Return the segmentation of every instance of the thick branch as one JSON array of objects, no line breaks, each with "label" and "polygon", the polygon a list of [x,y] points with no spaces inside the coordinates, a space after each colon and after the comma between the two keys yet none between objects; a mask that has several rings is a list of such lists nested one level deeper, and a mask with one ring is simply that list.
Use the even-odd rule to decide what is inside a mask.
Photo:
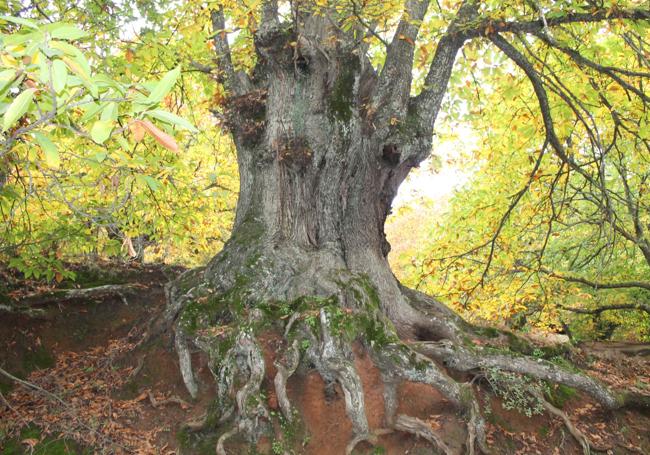
[{"label": "thick branch", "polygon": [[384,67],[380,73],[372,104],[378,109],[379,114],[374,123],[381,127],[387,126],[392,118],[400,120],[404,118],[410,93],[412,77],[412,68],[415,49],[415,44],[421,23],[428,8],[429,0],[406,0],[405,9],[392,41],[388,48]]},{"label": "thick branch", "polygon": [[595,289],[613,289],[636,288],[640,288],[650,290],[650,283],[641,281],[613,282],[614,283],[592,281],[581,277],[572,276],[561,274],[545,268],[540,268],[540,271],[554,278],[560,279],[564,281],[572,282],[586,285]]},{"label": "thick branch", "polygon": [[639,303],[635,304],[622,304],[602,306],[594,309],[588,309],[560,306],[564,310],[576,313],[582,314],[586,314],[599,315],[605,311],[626,310],[635,310],[644,311],[650,314],[650,305]]},{"label": "thick branch", "polygon": [[533,33],[541,31],[546,27],[553,27],[566,24],[579,23],[590,23],[606,21],[611,21],[615,19],[636,20],[646,20],[650,19],[650,10],[637,8],[635,9],[627,9],[617,10],[601,9],[593,12],[577,13],[571,13],[557,17],[547,18],[546,21],[540,19],[532,21],[496,21],[491,19],[483,20],[476,26],[469,27],[460,32],[467,38],[474,38],[482,36],[487,36],[493,33],[509,32],[518,33]]},{"label": "thick branch", "polygon": [[526,59],[524,55],[501,36],[498,34],[490,35],[490,40],[507,56],[518,66],[523,70],[533,86],[534,91],[538,100],[546,133],[546,138],[554,150],[556,155],[564,162],[568,164],[572,169],[580,174],[590,182],[595,183],[593,177],[586,172],[573,158],[568,155],[556,133],[550,107],[549,99],[540,77],[530,62]]},{"label": "thick branch", "polygon": [[223,7],[218,8],[220,9],[211,11],[211,18],[214,35],[215,52],[218,64],[224,75],[223,80],[226,89],[230,91],[237,96],[242,95],[247,92],[247,76],[236,72],[233,64],[229,45],[225,28],[225,19]]},{"label": "thick branch", "polygon": [[477,13],[477,4],[470,0],[463,3],[449,29],[439,42],[425,80],[424,89],[412,102],[412,109],[417,121],[420,135],[431,136],[442,100],[446,92],[449,79],[451,75],[457,53],[466,40],[466,37],[458,32],[462,25],[474,18]]},{"label": "thick branch", "polygon": [[587,67],[606,75],[619,84],[623,88],[634,93],[645,102],[650,102],[650,97],[641,90],[621,78],[617,73],[626,74],[632,76],[648,77],[650,74],[630,72],[623,69],[601,65],[590,60],[585,57],[577,51],[568,47],[562,45],[543,33],[536,33],[535,35],[548,45],[559,50],[568,56],[580,66]]}]

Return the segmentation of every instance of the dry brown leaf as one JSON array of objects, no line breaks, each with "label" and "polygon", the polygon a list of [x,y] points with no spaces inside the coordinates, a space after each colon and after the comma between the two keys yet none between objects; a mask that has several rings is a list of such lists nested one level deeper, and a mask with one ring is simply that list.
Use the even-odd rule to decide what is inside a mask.
[{"label": "dry brown leaf", "polygon": [[148,133],[161,145],[169,150],[176,152],[180,149],[179,148],[174,138],[161,130],[154,125],[148,120],[137,120],[147,133]]},{"label": "dry brown leaf", "polygon": [[135,141],[135,142],[139,142],[143,139],[145,134],[145,130],[140,120],[135,120],[129,124],[129,130],[130,128],[132,134]]}]

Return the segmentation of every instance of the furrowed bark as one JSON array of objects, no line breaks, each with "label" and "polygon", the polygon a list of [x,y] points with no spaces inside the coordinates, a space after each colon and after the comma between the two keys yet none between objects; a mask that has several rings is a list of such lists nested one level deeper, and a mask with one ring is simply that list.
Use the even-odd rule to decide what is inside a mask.
[{"label": "furrowed bark", "polygon": [[[339,385],[354,434],[347,447],[349,453],[363,440],[374,444],[380,435],[393,430],[419,435],[444,452],[449,452],[443,437],[412,416],[398,415],[395,388],[402,380],[433,385],[462,412],[468,424],[467,453],[474,453],[475,446],[486,452],[485,426],[472,384],[455,381],[437,361],[451,369],[463,371],[497,368],[564,383],[585,391],[612,410],[630,398],[620,398],[592,378],[562,370],[550,363],[477,351],[465,346],[478,332],[441,303],[425,295],[401,286],[390,269],[384,226],[397,190],[410,171],[430,154],[434,125],[458,52],[471,33],[464,33],[477,19],[477,3],[466,1],[439,43],[426,78],[426,88],[416,97],[410,98],[414,44],[429,1],[408,0],[379,76],[371,65],[357,36],[339,29],[328,10],[315,15],[313,3],[292,2],[292,22],[280,23],[275,0],[262,2],[261,22],[253,38],[258,59],[251,78],[244,78],[233,68],[222,9],[214,13],[215,41],[228,96],[223,114],[237,149],[240,178],[240,190],[232,237],[204,269],[181,276],[165,291],[170,302],[162,320],[176,327],[176,345],[186,386],[194,396],[197,390],[189,354],[190,343],[205,352],[217,386],[219,436],[216,453],[226,453],[230,438],[236,434],[253,443],[270,428],[270,415],[260,395],[266,365],[258,335],[270,330],[283,339],[274,360],[278,372],[273,380],[280,410],[288,423],[296,418],[287,393],[287,379],[304,367],[318,370],[331,394]],[[362,382],[355,366],[352,346],[358,340],[382,374],[388,429],[371,429],[367,419]],[[342,319],[353,326],[354,333],[345,335]],[[416,344],[417,340],[437,340],[437,344]]]}]

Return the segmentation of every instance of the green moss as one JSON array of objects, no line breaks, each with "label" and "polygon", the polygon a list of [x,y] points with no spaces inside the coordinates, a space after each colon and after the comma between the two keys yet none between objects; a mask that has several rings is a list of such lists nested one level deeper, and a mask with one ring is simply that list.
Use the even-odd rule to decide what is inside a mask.
[{"label": "green moss", "polygon": [[497,338],[503,332],[498,329],[493,327],[485,327],[477,326],[473,328],[476,335],[485,337],[490,338]]},{"label": "green moss", "polygon": [[23,367],[25,374],[27,374],[36,369],[43,369],[52,368],[55,364],[55,360],[51,353],[46,348],[41,345],[36,347],[29,351],[26,351],[23,358]]},{"label": "green moss", "polygon": [[[4,442],[0,437],[0,444],[2,447],[0,450],[0,455],[90,455],[92,451],[81,448],[78,444],[71,440],[55,437],[47,437],[41,440],[41,433],[40,429],[34,426],[29,426],[22,430],[19,437]],[[26,445],[20,442],[28,439],[35,439],[40,441],[31,449]]]},{"label": "green moss", "polygon": [[571,387],[561,384],[554,384],[547,387],[546,397],[549,402],[558,408],[563,408],[566,403],[577,395],[577,390]]},{"label": "green moss", "polygon": [[358,72],[360,67],[359,62],[357,57],[351,55],[347,58],[343,59],[340,66],[340,71],[331,91],[328,98],[329,112],[333,119],[346,123],[350,121],[352,116],[354,100],[354,87],[355,77]]},{"label": "green moss", "polygon": [[502,332],[507,336],[508,340],[508,344],[511,351],[525,355],[532,355],[535,348],[533,345],[522,338],[510,332]]}]

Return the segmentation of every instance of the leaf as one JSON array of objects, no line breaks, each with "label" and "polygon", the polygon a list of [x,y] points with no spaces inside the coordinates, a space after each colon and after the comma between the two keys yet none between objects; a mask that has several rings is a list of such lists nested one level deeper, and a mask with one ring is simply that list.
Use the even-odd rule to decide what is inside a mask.
[{"label": "leaf", "polygon": [[160,182],[156,179],[152,177],[145,175],[144,174],[143,179],[152,191],[157,191],[160,187],[161,186]]},{"label": "leaf", "polygon": [[76,40],[84,37],[88,35],[88,33],[71,24],[56,24],[59,26],[51,30],[50,29],[50,34],[54,39]]},{"label": "leaf", "polygon": [[38,24],[35,22],[27,19],[6,15],[2,15],[1,14],[0,19],[20,25],[23,25],[34,29],[38,29]]},{"label": "leaf", "polygon": [[143,123],[141,121],[137,120],[130,123],[129,126],[135,142],[139,142],[143,140],[145,134],[145,130],[141,123]]},{"label": "leaf", "polygon": [[161,145],[169,150],[176,152],[179,148],[174,138],[166,133],[159,129],[148,120],[136,120],[136,122],[139,122],[146,132],[153,136],[156,141]]},{"label": "leaf", "polygon": [[161,101],[168,92],[172,89],[176,82],[180,74],[180,67],[177,67],[166,74],[156,85],[152,90],[147,99],[147,103],[157,103]]},{"label": "leaf", "polygon": [[103,110],[101,116],[101,120],[108,121],[113,121],[117,120],[118,116],[118,107],[117,103],[113,102],[111,102],[107,104],[107,105]]},{"label": "leaf", "polygon": [[0,96],[4,90],[16,79],[17,72],[13,69],[9,69],[0,71]]},{"label": "leaf", "polygon": [[109,138],[111,133],[113,129],[113,121],[104,120],[100,120],[95,122],[91,130],[91,138],[97,143],[102,144]]},{"label": "leaf", "polygon": [[89,90],[92,96],[95,98],[98,96],[98,89],[96,85],[90,78],[90,74],[88,68],[88,64],[86,60],[83,56],[80,59],[79,56],[74,60],[64,56],[62,59],[71,71],[78,75],[82,80],[84,84]]},{"label": "leaf", "polygon": [[68,77],[68,73],[66,65],[62,60],[56,60],[52,61],[52,82],[55,92],[60,93],[65,88],[67,81]]},{"label": "leaf", "polygon": [[57,146],[46,136],[43,134],[35,131],[34,136],[39,145],[44,152],[45,160],[48,166],[54,168],[58,168],[60,164],[60,158]]},{"label": "leaf", "polygon": [[162,121],[169,124],[178,126],[182,128],[186,129],[194,133],[198,132],[197,128],[191,123],[185,119],[174,114],[163,110],[153,110],[145,113],[145,115],[149,116]]},{"label": "leaf", "polygon": [[7,130],[20,118],[25,114],[32,103],[36,89],[31,88],[24,91],[15,98],[4,115],[3,122],[3,132]]}]

